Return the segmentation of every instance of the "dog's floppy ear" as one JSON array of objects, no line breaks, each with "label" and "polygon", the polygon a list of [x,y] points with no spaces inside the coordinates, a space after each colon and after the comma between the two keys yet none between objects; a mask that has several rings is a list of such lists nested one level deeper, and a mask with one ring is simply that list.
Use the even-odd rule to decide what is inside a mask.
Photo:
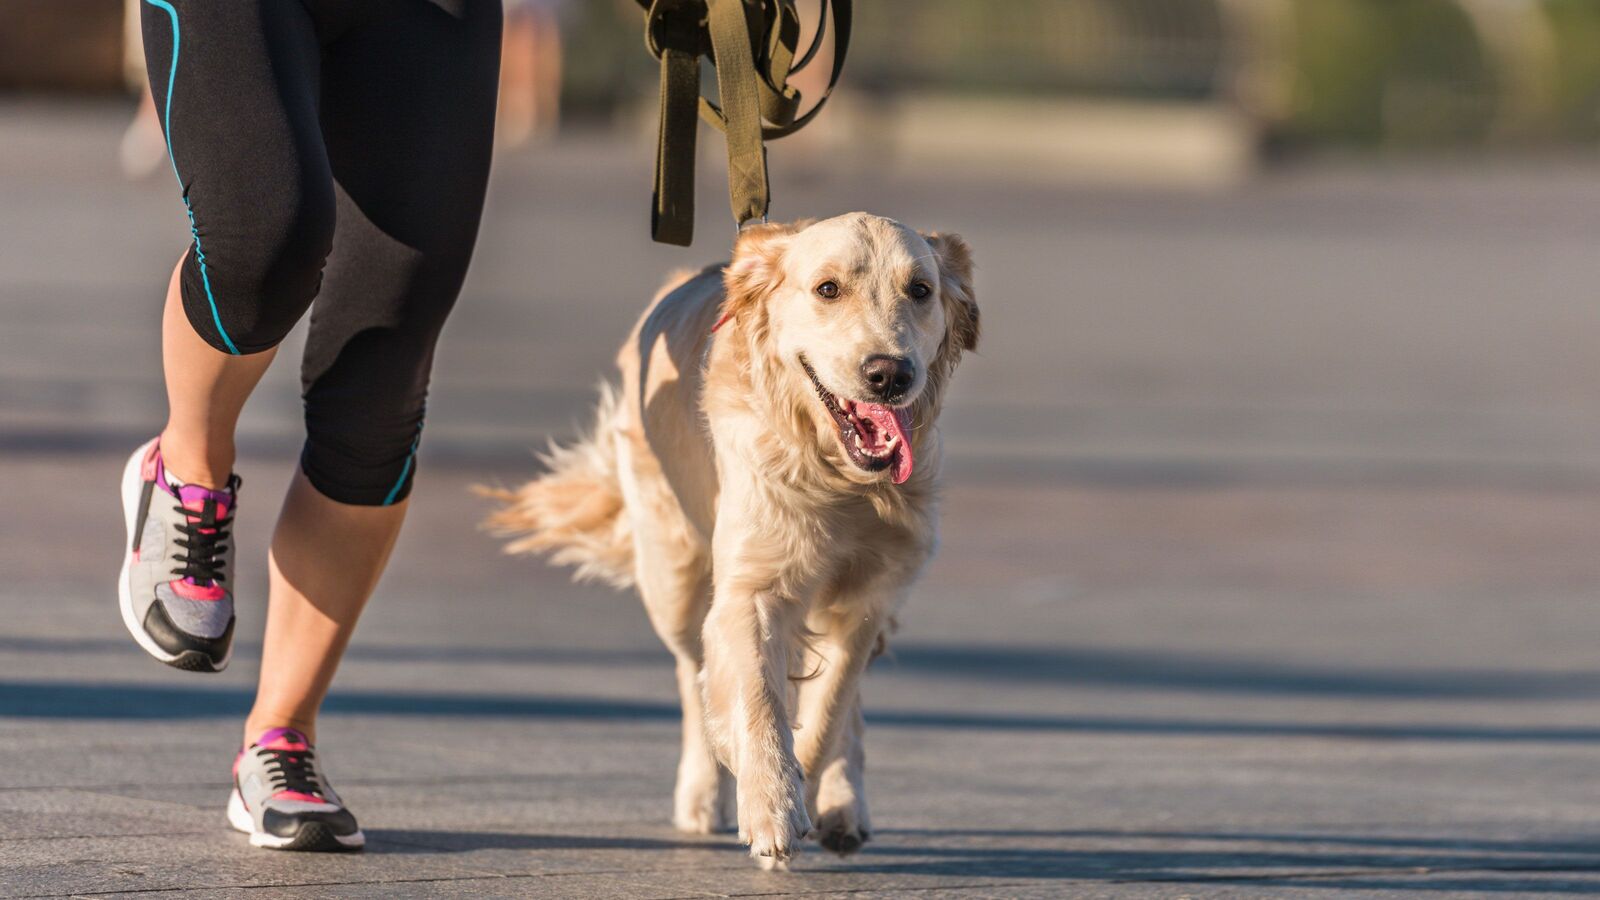
[{"label": "dog's floppy ear", "polygon": [[752,306],[778,286],[782,280],[781,261],[787,240],[797,229],[795,225],[775,224],[760,224],[747,227],[740,232],[735,244],[732,260],[724,271],[726,299],[721,312],[725,318],[736,316],[742,311]]},{"label": "dog's floppy ear", "polygon": [[941,282],[941,295],[947,316],[949,341],[962,350],[975,350],[980,336],[980,318],[972,287],[973,264],[969,246],[959,235],[931,233],[922,235],[934,251],[938,260]]}]

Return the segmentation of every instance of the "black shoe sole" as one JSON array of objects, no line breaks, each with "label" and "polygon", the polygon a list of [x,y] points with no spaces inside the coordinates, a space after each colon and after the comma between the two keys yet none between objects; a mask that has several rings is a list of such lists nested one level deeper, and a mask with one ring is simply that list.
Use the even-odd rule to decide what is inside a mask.
[{"label": "black shoe sole", "polygon": [[164,661],[166,665],[185,671],[211,673],[221,672],[225,667],[218,667],[210,656],[199,651],[189,650],[181,653],[175,658],[169,661]]},{"label": "black shoe sole", "polygon": [[277,850],[307,852],[360,852],[365,846],[351,846],[340,842],[331,828],[324,823],[318,822],[306,822],[300,826],[293,840],[281,846],[265,848]]}]

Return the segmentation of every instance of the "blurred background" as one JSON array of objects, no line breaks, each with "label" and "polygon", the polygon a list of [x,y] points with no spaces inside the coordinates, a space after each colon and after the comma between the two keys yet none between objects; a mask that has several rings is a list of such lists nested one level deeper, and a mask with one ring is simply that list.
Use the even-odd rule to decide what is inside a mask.
[{"label": "blurred background", "polygon": [[[988,101],[1048,114],[1079,103],[1188,108],[1235,116],[1261,149],[1290,151],[1332,147],[1506,147],[1589,142],[1600,136],[1600,8],[1583,0],[1021,0],[995,5],[959,0],[877,0],[856,10],[855,62],[845,92],[904,117],[926,102]],[[587,2],[513,2],[508,84],[538,69],[538,81],[555,82],[563,116],[587,124],[624,118],[651,104],[641,90],[654,82],[654,63],[638,52],[637,7],[626,0]],[[137,60],[137,35],[124,31],[124,3],[113,0],[12,0],[0,84],[9,89],[101,94],[121,88]],[[554,126],[554,109],[539,125]]]},{"label": "blurred background", "polygon": [[[828,110],[800,135],[770,145],[775,219],[867,210],[966,236],[976,250],[985,344],[961,369],[944,422],[950,469],[943,549],[905,610],[894,656],[876,666],[867,686],[878,839],[861,861],[810,861],[793,890],[973,890],[989,896],[1060,896],[1064,881],[1094,880],[1098,894],[1242,878],[1280,896],[1301,878],[1354,893],[1600,890],[1600,672],[1595,653],[1600,560],[1600,2],[1578,0],[862,0],[843,84]],[[648,241],[657,80],[632,1],[509,3],[499,157],[474,269],[439,352],[413,519],[330,699],[323,748],[381,853],[313,870],[328,883],[461,869],[525,874],[535,858],[597,880],[649,866],[651,885],[761,891],[736,855],[674,837],[664,826],[675,746],[670,667],[633,599],[567,583],[565,572],[498,554],[467,485],[526,478],[536,448],[582,423],[617,345],[667,270],[723,257],[731,241],[720,137],[701,129],[697,242],[688,252]],[[191,817],[216,805],[236,723],[249,701],[264,605],[264,542],[301,438],[293,342],[247,408],[241,434],[241,655],[227,674],[204,681],[149,664],[120,631],[108,589],[121,533],[110,489],[124,455],[163,421],[157,326],[163,286],[188,233],[118,0],[0,0],[0,465],[0,812],[0,870],[75,891],[192,886],[213,875],[202,854],[237,851]],[[240,860],[227,874],[241,883],[288,883],[302,872]],[[443,786],[423,828],[406,790],[417,782]],[[152,751],[136,773],[117,765],[130,734]],[[95,845],[62,823],[63,812],[99,822]]]}]

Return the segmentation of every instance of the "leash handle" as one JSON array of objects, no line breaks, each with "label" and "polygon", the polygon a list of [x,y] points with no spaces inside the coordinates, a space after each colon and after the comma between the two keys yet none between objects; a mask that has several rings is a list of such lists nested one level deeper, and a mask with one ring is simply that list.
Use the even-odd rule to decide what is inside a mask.
[{"label": "leash handle", "polygon": [[[646,46],[660,62],[660,118],[652,214],[652,239],[687,247],[693,238],[696,114],[725,134],[728,154],[730,209],[739,228],[765,218],[770,202],[765,141],[789,135],[813,120],[832,93],[842,73],[851,27],[851,0],[823,0],[816,36],[798,64],[794,63],[801,23],[793,0],[637,0],[646,10]],[[834,20],[834,60],[829,82],[820,99],[804,116],[796,117],[802,99],[798,90],[787,84],[789,76],[809,64],[820,48],[831,6]],[[699,56],[709,56],[717,70],[719,106],[699,96]]]}]

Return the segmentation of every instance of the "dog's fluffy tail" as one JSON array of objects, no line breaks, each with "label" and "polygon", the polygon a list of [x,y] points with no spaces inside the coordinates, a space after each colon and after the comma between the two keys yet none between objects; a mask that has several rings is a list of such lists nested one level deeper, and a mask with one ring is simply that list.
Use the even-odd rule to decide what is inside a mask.
[{"label": "dog's fluffy tail", "polygon": [[614,387],[602,384],[594,429],[567,446],[553,444],[541,458],[548,471],[517,489],[478,487],[477,492],[501,503],[483,524],[493,534],[511,538],[504,551],[514,554],[548,554],[552,563],[576,566],[575,579],[603,582],[624,589],[634,584],[634,555],[632,531],[619,481],[616,426],[619,398]]}]

